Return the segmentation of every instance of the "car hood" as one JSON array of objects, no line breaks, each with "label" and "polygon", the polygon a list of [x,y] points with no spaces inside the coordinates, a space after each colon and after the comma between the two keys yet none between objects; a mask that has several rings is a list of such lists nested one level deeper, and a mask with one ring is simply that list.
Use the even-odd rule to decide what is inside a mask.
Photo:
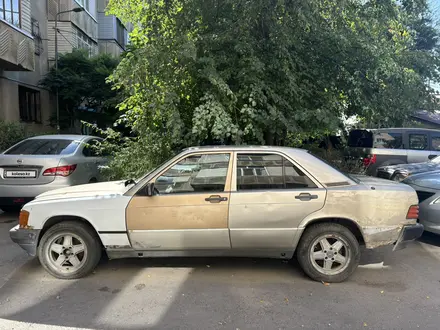
[{"label": "car hood", "polygon": [[440,171],[434,171],[432,172],[424,173],[416,175],[411,176],[403,181],[402,182],[411,186],[415,189],[418,190],[419,187],[424,188],[436,190],[440,190]]},{"label": "car hood", "polygon": [[393,165],[380,167],[379,170],[382,170],[390,173],[394,173],[396,171],[407,172],[410,174],[422,173],[431,171],[440,170],[440,164],[438,163],[429,162],[426,162],[422,163],[417,163],[407,164]]},{"label": "car hood", "polygon": [[109,195],[121,195],[125,193],[132,185],[125,186],[125,181],[123,180],[121,181],[114,181],[99,183],[93,183],[68,187],[54,190],[46,192],[37,196],[35,200],[44,200],[53,199],[70,198],[91,197]]}]

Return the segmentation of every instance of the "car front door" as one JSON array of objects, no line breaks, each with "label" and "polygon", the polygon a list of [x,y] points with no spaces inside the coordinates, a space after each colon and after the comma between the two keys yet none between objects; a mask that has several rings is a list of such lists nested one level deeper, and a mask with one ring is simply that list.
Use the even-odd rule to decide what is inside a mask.
[{"label": "car front door", "polygon": [[137,250],[175,251],[190,250],[207,250],[230,249],[230,242],[228,226],[228,211],[230,196],[230,189],[232,170],[232,154],[228,152],[212,152],[208,153],[196,153],[188,155],[174,163],[151,180],[154,185],[155,194],[151,196],[145,196],[142,189],[134,196],[127,207],[126,214],[127,227],[132,246]]},{"label": "car front door", "polygon": [[229,211],[229,224],[232,249],[263,249],[267,250],[292,249],[298,230],[299,225],[306,216],[321,209],[324,205],[326,194],[326,189],[308,175],[301,169],[283,155],[274,153],[237,153],[232,182],[232,190]]}]

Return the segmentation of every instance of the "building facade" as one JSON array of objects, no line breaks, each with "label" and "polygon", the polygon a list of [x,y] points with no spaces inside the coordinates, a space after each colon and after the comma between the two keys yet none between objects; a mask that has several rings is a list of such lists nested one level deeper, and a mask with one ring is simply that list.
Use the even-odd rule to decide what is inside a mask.
[{"label": "building facade", "polygon": [[[108,1],[102,0],[0,0],[0,120],[25,123],[31,131],[40,132],[53,130],[49,125],[51,116],[55,113],[55,96],[38,86],[40,81],[54,63],[55,55],[55,20],[57,19],[58,32],[57,37],[58,54],[67,53],[79,48],[88,50],[90,57],[104,51],[117,57],[123,50],[127,41],[127,33],[125,27],[113,16],[105,16],[105,7]],[[77,12],[72,12],[73,8],[83,7],[85,11]]]},{"label": "building facade", "polygon": [[117,17],[110,15],[106,15],[105,10],[108,4],[109,0],[98,0],[98,40],[99,52],[106,53],[110,54],[114,56],[119,56],[125,49],[127,43],[128,35],[127,29]]}]

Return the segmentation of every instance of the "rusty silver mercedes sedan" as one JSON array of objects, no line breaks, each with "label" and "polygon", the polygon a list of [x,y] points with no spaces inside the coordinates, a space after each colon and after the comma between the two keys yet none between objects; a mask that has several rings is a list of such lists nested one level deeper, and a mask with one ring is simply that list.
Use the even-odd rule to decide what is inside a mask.
[{"label": "rusty silver mercedes sedan", "polygon": [[91,273],[104,253],[111,259],[133,257],[209,256],[260,257],[290,259],[295,255],[306,274],[316,281],[339,282],[348,278],[359,265],[361,244],[368,249],[391,244],[396,249],[422,235],[423,225],[417,224],[418,200],[415,191],[409,186],[391,181],[365,177],[351,177],[340,172],[308,152],[300,149],[273,147],[199,147],[189,148],[140,179],[75,186],[43,193],[22,208],[20,215],[19,224],[10,231],[10,237],[32,256],[37,255],[44,268],[55,277],[65,279],[79,278]]}]

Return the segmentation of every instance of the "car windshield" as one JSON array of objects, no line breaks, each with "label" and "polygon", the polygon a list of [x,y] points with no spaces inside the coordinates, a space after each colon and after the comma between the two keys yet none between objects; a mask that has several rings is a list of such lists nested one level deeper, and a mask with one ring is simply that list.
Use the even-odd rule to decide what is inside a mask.
[{"label": "car windshield", "polygon": [[149,176],[149,175],[155,171],[163,166],[173,158],[169,158],[171,159],[168,159],[162,163],[158,166],[154,168],[145,174],[140,177],[136,179],[135,180],[136,184],[137,183]]},{"label": "car windshield", "polygon": [[79,141],[68,139],[29,139],[21,142],[5,152],[5,154],[14,155],[65,155],[73,153],[77,148],[79,144]]}]

